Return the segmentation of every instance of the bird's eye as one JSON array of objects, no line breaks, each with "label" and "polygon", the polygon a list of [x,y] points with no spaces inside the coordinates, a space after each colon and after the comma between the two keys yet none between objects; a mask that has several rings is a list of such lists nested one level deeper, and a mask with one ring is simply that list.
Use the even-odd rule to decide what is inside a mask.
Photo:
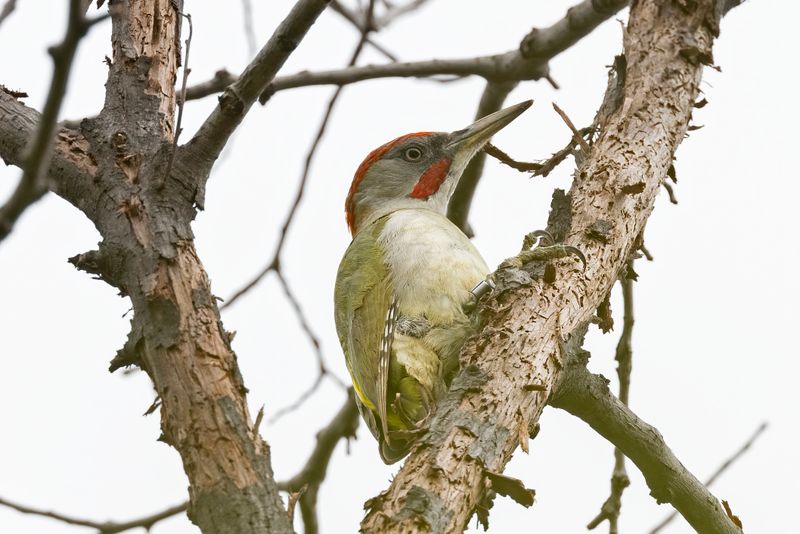
[{"label": "bird's eye", "polygon": [[406,161],[413,162],[419,161],[423,155],[422,150],[417,147],[414,146],[407,148],[404,152],[403,156]]}]

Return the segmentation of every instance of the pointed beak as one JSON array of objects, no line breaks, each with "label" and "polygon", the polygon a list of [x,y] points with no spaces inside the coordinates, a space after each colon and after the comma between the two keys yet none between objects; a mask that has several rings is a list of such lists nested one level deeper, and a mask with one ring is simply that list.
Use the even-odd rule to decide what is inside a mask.
[{"label": "pointed beak", "polygon": [[487,143],[492,136],[511,122],[532,105],[533,100],[527,100],[493,113],[478,120],[468,127],[451,133],[451,138],[446,147],[458,154],[466,153],[470,158]]}]

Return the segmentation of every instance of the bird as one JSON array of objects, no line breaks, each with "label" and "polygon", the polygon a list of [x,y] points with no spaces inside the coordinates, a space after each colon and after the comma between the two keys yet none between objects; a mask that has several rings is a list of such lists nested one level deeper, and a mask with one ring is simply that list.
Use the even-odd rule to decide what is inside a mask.
[{"label": "bird", "polygon": [[532,105],[530,99],[485,116],[464,129],[451,132],[419,132],[403,135],[374,149],[357,168],[345,201],[346,222],[353,238],[340,263],[334,290],[334,310],[336,329],[351,379],[359,412],[379,444],[379,454],[384,463],[393,464],[408,454],[458,369],[458,355],[463,344],[476,327],[467,310],[476,297],[474,291],[490,274],[486,262],[466,235],[446,217],[447,205],[467,164],[489,139]]}]

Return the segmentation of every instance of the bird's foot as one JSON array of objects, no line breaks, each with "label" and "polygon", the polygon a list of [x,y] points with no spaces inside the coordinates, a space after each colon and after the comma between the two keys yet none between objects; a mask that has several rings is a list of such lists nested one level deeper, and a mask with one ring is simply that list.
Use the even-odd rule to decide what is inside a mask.
[{"label": "bird's foot", "polygon": [[420,400],[422,405],[422,416],[420,412],[414,413],[409,413],[405,406],[402,398],[398,392],[392,405],[395,412],[401,419],[406,426],[405,429],[392,430],[390,433],[397,438],[413,440],[424,434],[426,431],[433,412],[433,400],[425,389],[421,389],[420,392],[422,396]]},{"label": "bird's foot", "polygon": [[555,243],[553,237],[547,231],[541,230],[537,230],[526,235],[523,241],[521,252],[515,256],[504,260],[497,269],[512,268],[510,267],[519,268],[528,263],[535,261],[545,261],[564,258],[574,254],[581,262],[585,271],[587,263],[586,257],[581,250],[573,246],[560,243]]}]

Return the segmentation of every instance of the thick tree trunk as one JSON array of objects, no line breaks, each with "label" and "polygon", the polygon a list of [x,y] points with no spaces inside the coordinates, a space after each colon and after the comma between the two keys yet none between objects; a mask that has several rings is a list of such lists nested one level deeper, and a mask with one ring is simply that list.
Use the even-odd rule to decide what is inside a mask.
[{"label": "thick tree trunk", "polygon": [[[577,170],[569,195],[553,221],[560,223],[550,229],[587,254],[588,266],[584,273],[576,260],[562,260],[557,263],[557,279],[550,284],[526,271],[501,271],[499,289],[482,309],[485,327],[462,351],[462,370],[431,424],[429,432],[417,446],[387,490],[367,503],[368,513],[362,523],[363,532],[462,532],[472,514],[479,510],[493,481],[498,491],[512,482],[498,478],[517,446],[527,447],[528,435],[538,419],[562,368],[562,348],[573,332],[585,326],[614,283],[634,249],[680,142],[684,138],[698,91],[703,65],[711,62],[711,49],[722,7],[712,0],[682,1],[641,0],[633,4],[624,40],[626,61],[618,61],[617,82],[611,85],[598,118],[599,135]],[[738,532],[716,500],[703,510],[715,516],[713,532]],[[522,500],[527,492],[520,486],[512,493]],[[694,526],[696,517],[687,517]]]},{"label": "thick tree trunk", "polygon": [[195,214],[196,184],[202,180],[178,163],[171,176],[166,175],[173,149],[176,69],[180,59],[180,15],[169,0],[132,0],[111,3],[113,57],[109,72],[104,108],[97,118],[84,121],[80,127],[98,167],[94,177],[60,192],[92,219],[104,238],[98,250],[79,255],[71,260],[77,267],[96,274],[130,297],[135,311],[128,342],[112,361],[112,370],[125,365],[138,365],[148,373],[161,400],[162,439],[179,450],[190,485],[189,516],[205,534],[231,533],[293,532],[271,471],[268,447],[253,427],[245,397],[246,391],[205,272],[195,252],[190,224]]}]

